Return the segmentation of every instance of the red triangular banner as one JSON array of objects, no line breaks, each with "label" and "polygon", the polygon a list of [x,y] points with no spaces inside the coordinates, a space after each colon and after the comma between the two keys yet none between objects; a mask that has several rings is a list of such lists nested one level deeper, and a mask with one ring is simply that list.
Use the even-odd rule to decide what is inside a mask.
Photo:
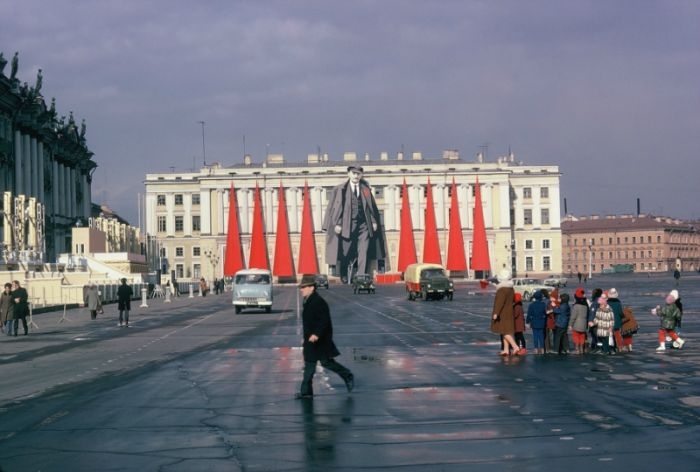
[{"label": "red triangular banner", "polygon": [[432,192],[432,186],[428,177],[425,217],[425,231],[423,251],[423,262],[441,264],[442,264],[439,244],[433,199]]},{"label": "red triangular banner", "polygon": [[254,207],[252,228],[251,235],[251,242],[248,268],[269,269],[269,260],[264,231],[264,224],[261,199],[259,186],[256,181],[254,197]]},{"label": "red triangular banner", "polygon": [[305,182],[303,197],[303,205],[302,216],[301,235],[298,264],[298,274],[305,274],[318,273],[318,260],[314,235],[314,228],[310,200],[308,184]]},{"label": "red triangular banner", "polygon": [[291,251],[291,246],[289,232],[289,227],[286,202],[285,191],[281,181],[278,196],[278,214],[276,234],[275,249],[273,268],[273,275],[279,277],[290,277],[294,276],[294,266]]},{"label": "red triangular banner", "polygon": [[236,194],[233,183],[231,183],[229,194],[229,202],[228,227],[226,241],[226,248],[224,264],[224,276],[233,276],[239,270],[245,268],[241,243]]},{"label": "red triangular banner", "polygon": [[402,204],[400,212],[400,231],[399,250],[397,268],[398,272],[404,272],[407,266],[417,262],[416,251],[411,213],[408,190],[405,178],[402,187]]},{"label": "red triangular banner", "polygon": [[454,177],[453,178],[451,192],[451,202],[449,224],[449,238],[447,256],[447,264],[446,268],[451,271],[463,271],[467,269],[466,259],[460,214],[459,213],[459,203],[457,195],[457,189]]},{"label": "red triangular banner", "polygon": [[486,234],[483,211],[480,188],[478,176],[476,178],[474,216],[472,246],[471,269],[477,271],[490,271],[490,261],[487,238]]}]

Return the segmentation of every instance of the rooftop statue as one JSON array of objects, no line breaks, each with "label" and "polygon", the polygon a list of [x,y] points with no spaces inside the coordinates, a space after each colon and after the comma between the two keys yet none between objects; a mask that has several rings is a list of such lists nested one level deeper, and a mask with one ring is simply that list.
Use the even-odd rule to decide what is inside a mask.
[{"label": "rooftop statue", "polygon": [[18,52],[15,52],[11,62],[11,72],[10,79],[11,81],[16,79],[16,76],[18,68]]},{"label": "rooftop statue", "polygon": [[40,91],[42,87],[43,82],[42,69],[39,69],[37,74],[36,83],[34,89],[35,92],[38,96],[40,93]]},{"label": "rooftop statue", "polygon": [[4,75],[3,72],[5,67],[7,63],[7,61],[4,57],[3,53],[0,50],[0,75]]}]

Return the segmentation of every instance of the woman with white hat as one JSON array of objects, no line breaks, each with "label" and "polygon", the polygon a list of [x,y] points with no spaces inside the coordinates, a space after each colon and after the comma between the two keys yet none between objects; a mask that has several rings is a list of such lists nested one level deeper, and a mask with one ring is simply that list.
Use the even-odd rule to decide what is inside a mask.
[{"label": "woman with white hat", "polygon": [[510,272],[504,268],[498,275],[499,282],[494,301],[490,328],[492,332],[503,336],[503,344],[500,353],[501,356],[509,356],[512,349],[513,354],[520,355],[520,350],[514,338],[515,328],[515,323],[513,310],[514,296],[514,291]]}]

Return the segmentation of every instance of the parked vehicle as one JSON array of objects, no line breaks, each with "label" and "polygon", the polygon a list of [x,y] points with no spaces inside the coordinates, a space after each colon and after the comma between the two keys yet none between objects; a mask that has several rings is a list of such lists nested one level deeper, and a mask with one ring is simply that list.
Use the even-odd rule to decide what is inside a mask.
[{"label": "parked vehicle", "polygon": [[357,294],[362,291],[366,291],[368,293],[375,293],[375,287],[374,282],[371,276],[367,274],[358,274],[353,277],[353,293]]},{"label": "parked vehicle", "polygon": [[548,286],[555,287],[566,287],[567,283],[567,278],[560,274],[556,274],[551,276],[543,281],[543,284]]},{"label": "parked vehicle", "polygon": [[440,264],[422,263],[415,263],[408,266],[404,273],[404,277],[405,285],[409,301],[419,297],[424,300],[435,299],[440,300],[446,297],[450,300],[453,300],[454,288],[454,284],[447,276],[444,268]]},{"label": "parked vehicle", "polygon": [[316,274],[315,277],[316,286],[320,288],[321,287],[325,287],[327,290],[329,287],[329,283],[328,276],[325,274]]},{"label": "parked vehicle", "polygon": [[232,302],[235,308],[235,313],[238,314],[244,309],[252,308],[263,309],[270,314],[273,301],[273,294],[272,275],[269,270],[261,269],[245,269],[237,272],[234,277],[233,284],[233,298]]},{"label": "parked vehicle", "polygon": [[535,292],[543,289],[550,291],[553,287],[544,285],[544,283],[537,279],[531,278],[515,278],[511,281],[513,282],[513,287],[516,293],[520,293],[524,301],[530,301]]}]

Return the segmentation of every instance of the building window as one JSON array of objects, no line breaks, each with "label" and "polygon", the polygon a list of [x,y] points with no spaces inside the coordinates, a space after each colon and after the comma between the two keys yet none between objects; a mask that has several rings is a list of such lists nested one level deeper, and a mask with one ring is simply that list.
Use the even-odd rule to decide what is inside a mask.
[{"label": "building window", "polygon": [[200,194],[196,193],[194,195],[193,193],[191,197],[192,203],[192,205],[200,205]]},{"label": "building window", "polygon": [[533,240],[528,239],[526,240],[525,241],[525,249],[528,250],[532,250],[533,248]]},{"label": "building window", "polygon": [[201,248],[198,246],[196,246],[192,248],[192,255],[195,257],[199,257],[201,254]]},{"label": "building window", "polygon": [[158,195],[157,196],[157,205],[160,206],[165,206],[166,204],[166,199],[165,195],[160,194]]},{"label": "building window", "polygon": [[524,212],[524,224],[527,225],[532,225],[532,210],[530,209],[525,209]]},{"label": "building window", "polygon": [[524,187],[523,190],[523,199],[531,199],[532,197],[532,189],[529,187]]},{"label": "building window", "polygon": [[197,279],[201,278],[201,265],[197,263],[195,264],[193,264],[193,278]]},{"label": "building window", "polygon": [[184,248],[182,247],[176,247],[175,250],[175,256],[178,257],[184,257]]},{"label": "building window", "polygon": [[544,256],[542,260],[543,264],[543,269],[544,271],[548,271],[551,270],[550,256]]},{"label": "building window", "polygon": [[198,215],[193,215],[192,218],[192,230],[195,231],[201,231],[201,217]]},{"label": "building window", "polygon": [[548,239],[543,239],[542,242],[542,249],[548,250],[551,248],[550,245],[550,240]]},{"label": "building window", "polygon": [[608,244],[611,245],[613,244],[613,239],[614,238],[610,237],[608,239]]},{"label": "building window", "polygon": [[635,244],[636,244],[636,237],[632,237],[632,243]]},{"label": "building window", "polygon": [[543,199],[547,199],[549,198],[549,194],[548,187],[541,187],[540,190],[540,198]]},{"label": "building window", "polygon": [[167,256],[167,249],[165,247],[161,247],[160,250],[160,257],[162,258],[166,258]]},{"label": "building window", "polygon": [[372,187],[372,191],[376,199],[377,198],[383,198],[383,187],[379,186],[374,186],[376,187]]},{"label": "building window", "polygon": [[166,218],[165,216],[158,216],[157,218],[158,230],[159,232],[163,232],[167,231],[167,227]]},{"label": "building window", "polygon": [[182,264],[176,264],[176,278],[184,278],[184,265]]},{"label": "building window", "polygon": [[175,205],[182,205],[183,203],[183,195],[181,194],[176,194],[174,195]]},{"label": "building window", "polygon": [[527,256],[525,259],[526,271],[533,271],[533,259],[531,256]]},{"label": "building window", "polygon": [[549,209],[541,209],[541,224],[544,225],[549,225]]},{"label": "building window", "polygon": [[182,232],[184,229],[184,217],[182,216],[176,216],[175,219],[175,231],[178,232]]}]

